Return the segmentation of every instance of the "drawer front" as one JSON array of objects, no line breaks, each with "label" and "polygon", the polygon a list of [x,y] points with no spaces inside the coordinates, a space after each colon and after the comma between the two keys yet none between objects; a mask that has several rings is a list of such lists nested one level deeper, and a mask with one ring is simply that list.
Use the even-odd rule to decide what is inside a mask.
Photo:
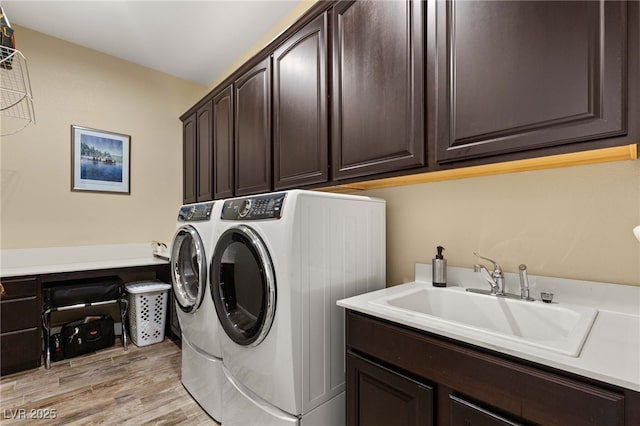
[{"label": "drawer front", "polygon": [[471,403],[450,394],[450,426],[524,426],[520,423],[518,423]]},{"label": "drawer front", "polygon": [[347,316],[347,348],[367,354],[429,380],[440,384],[520,418],[546,425],[561,425],[574,424],[599,426],[624,424],[624,395],[536,368],[525,363],[520,363],[454,343],[446,340],[348,311]]},{"label": "drawer front", "polygon": [[16,279],[2,279],[1,283],[3,291],[0,291],[0,300],[4,301],[19,298],[23,298],[33,296],[37,296],[39,289],[37,278],[18,278]]},{"label": "drawer front", "polygon": [[35,296],[25,298],[10,300],[3,300],[0,304],[0,328],[2,333],[29,328],[38,327],[40,323],[40,308],[37,296]]},{"label": "drawer front", "polygon": [[1,370],[0,374],[4,375],[41,366],[41,352],[42,354],[40,328],[32,328],[16,332],[4,333],[0,336],[0,344]]}]

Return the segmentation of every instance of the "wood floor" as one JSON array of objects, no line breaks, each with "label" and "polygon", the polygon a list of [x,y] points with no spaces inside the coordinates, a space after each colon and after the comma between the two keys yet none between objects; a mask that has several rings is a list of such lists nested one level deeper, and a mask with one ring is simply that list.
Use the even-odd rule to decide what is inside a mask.
[{"label": "wood floor", "polygon": [[[217,425],[186,392],[180,381],[181,349],[168,338],[162,342],[140,348],[131,343],[126,353],[117,340],[115,346],[95,353],[54,363],[50,370],[38,369],[6,376],[0,379],[0,425],[22,424],[51,425]],[[35,417],[55,416],[55,418],[35,420]]]}]

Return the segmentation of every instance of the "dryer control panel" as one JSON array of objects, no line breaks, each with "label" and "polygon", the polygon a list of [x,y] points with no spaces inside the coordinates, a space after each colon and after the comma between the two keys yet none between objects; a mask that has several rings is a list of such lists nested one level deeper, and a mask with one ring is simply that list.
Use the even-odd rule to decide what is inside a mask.
[{"label": "dryer control panel", "polygon": [[186,222],[207,221],[211,219],[211,213],[215,202],[207,202],[205,203],[192,204],[181,206],[178,215],[178,222]]},{"label": "dryer control panel", "polygon": [[221,219],[226,220],[254,220],[279,219],[281,216],[282,207],[287,193],[276,193],[267,195],[250,197],[225,201],[221,215]]}]

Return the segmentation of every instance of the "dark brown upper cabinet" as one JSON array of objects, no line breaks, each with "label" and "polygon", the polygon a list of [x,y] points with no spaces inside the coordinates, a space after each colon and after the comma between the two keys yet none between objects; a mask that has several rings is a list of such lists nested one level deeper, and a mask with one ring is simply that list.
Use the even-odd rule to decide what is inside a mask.
[{"label": "dark brown upper cabinet", "polygon": [[323,13],[296,33],[276,49],[273,55],[273,99],[274,189],[278,190],[328,181],[328,139],[327,88],[327,14]]},{"label": "dark brown upper cabinet", "polygon": [[437,18],[436,56],[437,118],[436,157],[440,163],[562,145],[624,135],[627,131],[627,2],[601,1],[449,1],[435,3]]},{"label": "dark brown upper cabinet", "polygon": [[198,108],[195,112],[183,119],[183,204],[204,201],[212,200],[212,186],[213,182],[212,169],[213,160],[212,153],[212,103],[209,101]]},{"label": "dark brown upper cabinet", "polygon": [[213,97],[213,162],[214,184],[213,198],[218,199],[232,197],[234,194],[234,158],[233,135],[234,127],[233,110],[233,90],[232,85],[229,85]]},{"label": "dark brown upper cabinet", "polygon": [[271,125],[271,58],[267,57],[247,71],[234,82],[235,122],[234,142],[235,154],[235,195],[239,196],[266,192],[270,191],[272,186]]},{"label": "dark brown upper cabinet", "polygon": [[332,144],[332,179],[351,178],[421,166],[425,163],[424,118],[424,79],[423,74],[424,24],[423,1],[340,1],[333,7]]},{"label": "dark brown upper cabinet", "polygon": [[197,163],[196,162],[196,141],[197,137],[196,126],[196,112],[183,119],[183,203],[186,204],[196,202]]},{"label": "dark brown upper cabinet", "polygon": [[210,100],[196,111],[196,131],[197,137],[196,141],[197,163],[197,182],[196,187],[197,189],[196,202],[213,200],[213,195],[212,191],[213,181],[212,168],[213,164],[212,127],[212,104]]}]

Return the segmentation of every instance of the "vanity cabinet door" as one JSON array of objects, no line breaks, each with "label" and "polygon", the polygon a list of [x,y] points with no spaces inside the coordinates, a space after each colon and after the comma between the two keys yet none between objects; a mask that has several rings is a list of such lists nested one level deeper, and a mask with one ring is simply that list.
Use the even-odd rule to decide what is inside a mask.
[{"label": "vanity cabinet door", "polygon": [[431,387],[407,377],[399,373],[369,361],[355,354],[347,352],[346,363],[347,387],[347,425],[352,426],[394,425],[399,426],[419,425],[424,426],[432,425],[434,416],[433,407],[434,392]]}]

